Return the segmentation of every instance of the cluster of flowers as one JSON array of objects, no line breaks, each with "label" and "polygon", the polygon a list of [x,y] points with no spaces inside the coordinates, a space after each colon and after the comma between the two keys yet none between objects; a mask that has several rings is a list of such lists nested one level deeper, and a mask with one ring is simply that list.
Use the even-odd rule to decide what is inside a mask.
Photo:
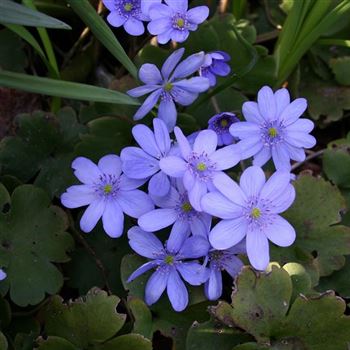
[{"label": "cluster of flowers", "polygon": [[126,32],[134,36],[142,35],[145,31],[143,21],[149,22],[147,27],[150,34],[157,36],[158,43],[165,44],[171,40],[178,42],[183,42],[188,38],[190,31],[195,31],[201,23],[205,21],[209,15],[209,10],[207,6],[199,6],[188,10],[188,0],[166,0],[164,5],[161,0],[103,0],[104,4],[110,12],[106,20],[113,26],[118,27],[123,26]]},{"label": "cluster of flowers", "polygon": [[[256,270],[265,270],[269,262],[269,241],[283,247],[291,245],[295,239],[295,230],[280,214],[290,207],[295,198],[295,190],[291,183],[290,160],[302,161],[305,157],[304,149],[315,146],[315,139],[309,133],[314,127],[310,120],[300,118],[307,106],[305,99],[299,98],[291,102],[288,91],[284,88],[274,92],[267,85],[258,92],[258,102],[246,102],[243,106],[243,115],[247,121],[240,121],[231,113],[221,113],[210,119],[208,128],[186,137],[178,126],[173,130],[177,141],[171,140],[167,126],[160,118],[153,119],[153,130],[144,125],[137,125],[131,130],[139,147],[125,147],[119,155],[106,155],[96,164],[80,156],[72,164],[76,176],[83,184],[70,187],[61,197],[63,205],[71,209],[88,205],[81,219],[81,230],[90,232],[102,216],[103,228],[110,237],[120,237],[123,232],[123,213],[138,219],[138,225],[128,231],[129,242],[132,250],[150,260],[137,269],[129,278],[130,282],[147,271],[155,269],[146,285],[145,300],[150,305],[156,302],[166,289],[174,310],[181,311],[188,305],[188,294],[184,281],[195,286],[203,284],[207,299],[216,300],[222,293],[222,270],[226,270],[233,278],[239,271],[243,264],[237,255],[246,253],[251,264]],[[248,157],[254,157],[253,164],[241,173],[239,184],[223,173]],[[261,168],[271,157],[277,170],[267,181]],[[171,227],[167,241],[163,244],[154,233],[167,227]],[[148,193],[136,189],[148,182]],[[212,218],[222,219],[212,227]]]}]

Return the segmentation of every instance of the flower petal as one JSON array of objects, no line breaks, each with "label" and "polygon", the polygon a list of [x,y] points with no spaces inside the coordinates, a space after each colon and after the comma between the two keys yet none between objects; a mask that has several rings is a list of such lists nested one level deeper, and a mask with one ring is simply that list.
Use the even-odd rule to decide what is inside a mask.
[{"label": "flower petal", "polygon": [[283,144],[277,144],[277,145],[271,148],[272,158],[274,163],[277,170],[283,170],[290,171],[291,167],[290,160],[290,156],[289,156],[287,147]]},{"label": "flower petal", "polygon": [[87,158],[83,157],[77,157],[72,163],[72,167],[75,171],[74,170],[74,174],[79,180],[80,181],[85,184],[92,184],[99,180],[99,179],[102,174],[97,165]]},{"label": "flower petal", "polygon": [[184,310],[188,304],[188,293],[186,288],[178,273],[174,268],[170,272],[169,277],[167,283],[167,293],[172,306],[175,311],[180,312]]},{"label": "flower petal", "polygon": [[276,119],[276,103],[275,99],[274,94],[271,88],[267,86],[264,86],[259,90],[258,95],[258,107],[261,115],[263,116],[266,121],[272,121]]},{"label": "flower petal", "polygon": [[209,276],[209,272],[207,268],[206,268],[202,265],[196,262],[181,262],[183,263],[177,265],[177,269],[180,274],[185,281],[192,285],[197,286],[202,284],[207,280]]},{"label": "flower petal", "polygon": [[148,185],[148,190],[151,195],[158,196],[166,196],[168,193],[170,189],[170,182],[168,177],[164,172],[160,171],[151,177],[151,178]]},{"label": "flower petal", "polygon": [[156,104],[161,94],[162,90],[163,89],[157,89],[157,90],[151,93],[145,100],[141,106],[137,111],[134,116],[134,120],[139,120],[141,119],[149,113]]},{"label": "flower petal", "polygon": [[209,235],[209,240],[212,246],[216,249],[222,250],[230,248],[234,246],[241,241],[245,236],[247,232],[248,226],[247,222],[245,217],[240,217],[235,219],[225,220],[220,221],[211,231]]},{"label": "flower petal", "polygon": [[160,88],[160,86],[158,85],[142,85],[144,86],[140,86],[127,91],[127,94],[133,97],[139,97],[152,92],[155,90]]},{"label": "flower petal", "polygon": [[144,230],[148,232],[154,232],[160,230],[173,224],[177,218],[177,212],[173,209],[155,209],[150,211],[139,217],[138,221],[138,225]]},{"label": "flower petal", "polygon": [[182,131],[179,127],[175,127],[174,130],[174,131],[177,141],[179,147],[183,158],[187,159],[188,155],[189,156],[192,151],[190,144],[188,140],[184,135]]},{"label": "flower petal", "polygon": [[276,104],[276,116],[279,117],[284,110],[290,103],[290,96],[288,90],[285,88],[283,88],[278,90],[274,93]]},{"label": "flower petal", "polygon": [[193,93],[198,93],[206,91],[209,87],[209,82],[207,78],[199,77],[191,77],[193,78],[181,80],[174,83],[173,84],[174,86]]},{"label": "flower petal", "polygon": [[181,177],[183,176],[185,171],[186,171],[186,162],[182,159],[178,157],[174,156],[167,156],[169,157],[162,158],[159,163],[160,169],[168,175],[174,177]]},{"label": "flower petal", "polygon": [[246,241],[247,249],[247,254],[250,262],[255,269],[263,271],[266,270],[270,260],[269,253],[269,245],[268,240],[264,233],[258,229],[254,230],[248,230]]},{"label": "flower petal", "polygon": [[262,167],[272,156],[270,147],[265,146],[255,155],[254,156],[253,165],[256,166]]},{"label": "flower petal", "polygon": [[82,231],[86,233],[91,232],[93,228],[94,228],[101,217],[105,209],[105,201],[102,199],[98,199],[100,200],[96,200],[89,205],[82,216],[80,222],[80,227]]},{"label": "flower petal", "polygon": [[194,259],[206,256],[210,247],[210,246],[207,240],[199,236],[192,236],[188,238],[187,238],[181,248],[178,254],[182,257],[188,259]]},{"label": "flower petal", "polygon": [[264,232],[267,238],[275,244],[282,247],[287,247],[291,245],[295,240],[296,234],[294,229],[290,223],[279,215],[275,215],[272,223],[268,226]]},{"label": "flower petal", "polygon": [[207,192],[207,185],[203,182],[197,179],[196,179],[192,188],[191,189],[187,189],[188,191],[188,196],[190,203],[194,209],[198,211],[202,211],[201,205],[201,201],[203,197]]},{"label": "flower petal", "polygon": [[216,300],[220,298],[222,294],[222,275],[221,271],[215,268],[211,268],[210,271],[210,275],[208,280],[205,285],[205,294],[209,300]]},{"label": "flower petal", "polygon": [[188,222],[185,220],[177,219],[174,224],[172,228],[168,239],[166,245],[168,251],[171,252],[175,253],[179,251],[184,242],[188,237],[190,233],[190,228]]},{"label": "flower petal", "polygon": [[316,143],[316,139],[313,136],[303,132],[292,131],[286,130],[286,135],[285,140],[291,145],[299,148],[301,147],[306,148],[310,148],[314,147]]},{"label": "flower petal", "polygon": [[153,233],[143,231],[140,227],[136,226],[130,228],[128,232],[129,245],[136,253],[142,256],[150,259],[154,259],[160,254],[164,252],[163,244],[161,242]]},{"label": "flower petal", "polygon": [[197,99],[198,95],[198,93],[195,93],[189,92],[176,86],[174,86],[171,93],[175,101],[179,104],[183,106],[187,106],[191,104]]},{"label": "flower petal", "polygon": [[172,73],[176,66],[180,61],[185,51],[185,49],[184,48],[180,48],[172,53],[166,60],[163,65],[161,70],[164,80],[168,80],[171,73]]},{"label": "flower petal", "polygon": [[176,124],[177,114],[177,112],[175,104],[173,100],[171,99],[166,99],[168,98],[161,100],[158,110],[158,118],[159,118],[165,123],[167,127],[169,132],[173,131],[174,128]]},{"label": "flower petal", "polygon": [[122,26],[126,22],[126,18],[124,16],[120,16],[117,11],[112,11],[107,17],[107,19],[108,23],[114,27],[118,27]]},{"label": "flower petal", "polygon": [[138,218],[142,215],[154,209],[153,203],[149,196],[145,193],[139,190],[135,190],[127,191],[119,190],[118,194],[116,198],[123,211],[128,215],[134,218]]},{"label": "flower petal", "polygon": [[237,143],[239,146],[241,150],[241,160],[246,159],[251,157],[260,152],[264,145],[263,144],[259,135],[255,137],[248,138],[242,140]]},{"label": "flower petal", "polygon": [[248,102],[243,103],[242,110],[242,112],[246,120],[249,122],[260,124],[265,122],[263,121],[265,121],[263,117],[260,113],[258,106],[259,105],[255,102],[248,101]]},{"label": "flower petal", "polygon": [[112,238],[120,237],[123,233],[124,221],[124,216],[122,210],[116,201],[111,200],[106,203],[106,206],[102,216],[103,227],[108,236]]},{"label": "flower petal", "polygon": [[187,19],[191,22],[196,24],[200,24],[206,20],[209,15],[209,8],[206,6],[198,6],[191,9],[187,12]]},{"label": "flower petal", "polygon": [[121,162],[120,157],[116,155],[111,154],[103,157],[99,160],[98,165],[99,168],[101,172],[102,173],[110,175],[115,175],[113,176],[119,177],[122,171],[121,166]]},{"label": "flower petal", "polygon": [[238,274],[243,266],[243,264],[241,260],[239,258],[232,254],[231,256],[227,257],[221,261],[221,263],[223,267],[230,275],[233,279]]},{"label": "flower petal", "polygon": [[161,197],[150,194],[150,195],[156,206],[160,207],[161,208],[174,208],[177,204],[180,198],[179,195],[178,191],[172,186],[171,185],[169,192],[166,196]]},{"label": "flower petal", "polygon": [[158,4],[154,5],[154,4],[150,7],[149,11],[149,15],[152,20],[153,20],[166,17],[171,17],[173,14],[173,10],[167,6],[163,4]]},{"label": "flower petal", "polygon": [[236,218],[242,215],[242,207],[235,204],[219,192],[211,192],[204,195],[201,202],[201,206],[204,212],[219,218],[225,219],[229,219]]},{"label": "flower petal", "polygon": [[139,20],[133,17],[129,17],[127,21],[124,24],[124,28],[127,33],[134,36],[138,36],[142,35],[145,31],[145,29],[142,21]]},{"label": "flower petal", "polygon": [[251,197],[258,197],[266,181],[266,179],[265,175],[263,171],[260,167],[255,166],[251,166],[244,171],[240,178],[240,186],[241,188],[248,198]]},{"label": "flower petal", "polygon": [[139,71],[139,79],[144,83],[148,85],[153,85],[162,84],[163,78],[162,80],[161,74],[157,66],[153,64],[152,64],[147,63],[142,65]]},{"label": "flower petal", "polygon": [[306,156],[305,152],[303,148],[299,148],[291,145],[287,143],[285,145],[289,154],[290,158],[298,162],[301,162],[305,160]]},{"label": "flower petal", "polygon": [[185,78],[191,75],[197,71],[198,71],[202,64],[203,64],[205,56],[204,52],[199,52],[191,55],[180,63],[176,68],[172,76],[172,79],[178,79]]},{"label": "flower petal", "polygon": [[165,3],[171,8],[175,11],[181,13],[182,13],[186,12],[188,7],[188,0],[179,0],[173,1],[175,0],[165,0]]},{"label": "flower petal", "polygon": [[311,120],[303,118],[300,118],[293,123],[289,125],[288,124],[287,130],[290,131],[301,132],[305,133],[309,133],[313,130],[314,126],[314,124]]},{"label": "flower petal", "polygon": [[128,283],[132,282],[135,279],[144,273],[157,266],[156,262],[152,261],[150,261],[142,265],[131,274],[128,279],[127,282]]},{"label": "flower petal", "polygon": [[75,185],[68,188],[66,192],[61,195],[61,203],[67,208],[73,209],[79,207],[88,205],[97,199],[96,193],[93,187],[88,185]]},{"label": "flower petal", "polygon": [[0,270],[0,281],[4,280],[7,276],[7,273],[1,269]]},{"label": "flower petal", "polygon": [[285,123],[285,125],[288,125],[294,123],[305,111],[307,107],[307,103],[306,99],[302,98],[297,98],[285,108],[281,114],[279,119]]},{"label": "flower petal", "polygon": [[232,180],[229,176],[222,172],[217,172],[219,173],[216,173],[213,179],[213,183],[215,187],[219,190],[219,192],[227,198],[232,202],[238,205],[243,206],[244,206],[246,201],[247,201],[247,198],[245,194],[236,182]]},{"label": "flower petal", "polygon": [[241,152],[240,147],[236,144],[232,145],[230,145],[222,148],[214,152],[211,156],[211,161],[215,162],[216,168],[216,170],[225,170],[231,168],[237,164],[241,159]]},{"label": "flower petal", "polygon": [[136,189],[144,184],[147,180],[147,178],[139,179],[132,179],[128,177],[124,174],[122,174],[119,179],[119,187],[124,190],[132,190]]},{"label": "flower petal", "polygon": [[142,124],[137,124],[139,125],[134,126],[132,130],[132,133],[134,138],[141,148],[147,153],[152,156],[156,158],[160,156],[160,151],[157,144],[156,143],[154,135],[150,128]]},{"label": "flower petal", "polygon": [[202,130],[198,135],[195,140],[193,148],[193,151],[199,154],[203,153],[203,152],[210,156],[210,155],[214,153],[217,147],[217,134],[212,130]]},{"label": "flower petal", "polygon": [[163,293],[167,285],[169,274],[165,273],[162,268],[159,268],[152,274],[147,283],[145,289],[145,301],[147,305],[151,305],[158,301],[160,297]]},{"label": "flower petal", "polygon": [[232,135],[241,139],[249,138],[253,137],[260,136],[261,130],[258,124],[251,122],[236,122],[231,125],[229,130],[231,134]]},{"label": "flower petal", "polygon": [[163,33],[169,31],[167,30],[172,29],[171,24],[171,19],[167,17],[163,17],[163,18],[152,19],[152,21],[148,23],[147,30],[153,35],[159,35]]},{"label": "flower petal", "polygon": [[153,121],[154,135],[156,143],[158,147],[162,154],[162,155],[166,155],[170,150],[171,146],[171,141],[168,130],[165,123],[160,119],[158,118],[154,118]]},{"label": "flower petal", "polygon": [[190,221],[190,225],[191,233],[195,236],[197,235],[207,239],[209,232],[209,228],[206,222],[204,221],[206,221],[203,217],[204,215],[205,219],[207,217],[211,218],[209,217],[211,216],[204,213],[199,216],[195,217],[193,217]]}]

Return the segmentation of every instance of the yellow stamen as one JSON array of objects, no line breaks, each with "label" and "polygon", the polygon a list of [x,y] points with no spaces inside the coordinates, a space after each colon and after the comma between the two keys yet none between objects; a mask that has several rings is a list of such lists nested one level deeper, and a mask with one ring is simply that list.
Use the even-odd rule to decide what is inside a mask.
[{"label": "yellow stamen", "polygon": [[220,123],[222,127],[226,127],[228,125],[228,121],[226,119],[222,119],[220,122]]},{"label": "yellow stamen", "polygon": [[104,186],[103,190],[105,194],[107,194],[111,193],[112,189],[113,189],[112,185],[108,184]]},{"label": "yellow stamen", "polygon": [[188,202],[184,203],[182,206],[182,210],[185,212],[189,212],[193,209],[190,203]]},{"label": "yellow stamen", "polygon": [[173,87],[173,85],[169,82],[165,84],[164,89],[165,90],[169,92]]},{"label": "yellow stamen", "polygon": [[178,19],[177,19],[176,23],[179,28],[183,28],[185,24],[185,23],[184,19],[180,18]]},{"label": "yellow stamen", "polygon": [[128,12],[130,12],[133,8],[133,4],[131,3],[126,3],[124,6],[124,10]]},{"label": "yellow stamen", "polygon": [[257,219],[261,216],[261,212],[259,208],[253,208],[251,211],[251,217],[255,219]]},{"label": "yellow stamen", "polygon": [[170,255],[169,255],[165,257],[165,260],[164,258],[165,263],[170,265],[174,263],[174,257]]},{"label": "yellow stamen", "polygon": [[197,164],[197,170],[201,171],[205,171],[207,168],[206,164],[202,162],[201,162]]},{"label": "yellow stamen", "polygon": [[277,129],[272,127],[268,129],[268,132],[269,136],[273,138],[277,136],[278,134]]}]

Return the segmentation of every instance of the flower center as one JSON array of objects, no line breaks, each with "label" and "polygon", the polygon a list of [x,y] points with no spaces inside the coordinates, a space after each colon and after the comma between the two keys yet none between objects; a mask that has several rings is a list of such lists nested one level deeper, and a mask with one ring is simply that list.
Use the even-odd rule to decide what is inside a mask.
[{"label": "flower center", "polygon": [[196,167],[198,171],[205,171],[207,168],[206,164],[203,162],[199,162]]},{"label": "flower center", "polygon": [[124,9],[125,11],[130,12],[133,8],[133,4],[131,3],[125,3],[124,5]]},{"label": "flower center", "polygon": [[278,132],[276,128],[272,127],[271,126],[268,130],[268,133],[270,137],[275,138],[278,134]]},{"label": "flower center", "polygon": [[226,119],[222,119],[220,122],[220,125],[223,127],[227,127],[228,125],[228,121]]},{"label": "flower center", "polygon": [[172,265],[174,262],[174,257],[170,255],[169,255],[164,258],[164,262],[169,265]]},{"label": "flower center", "polygon": [[180,18],[178,19],[177,19],[176,23],[179,28],[183,28],[185,24],[185,23],[184,19]]},{"label": "flower center", "polygon": [[164,86],[164,90],[168,92],[170,92],[172,90],[173,86],[174,85],[169,82],[167,82]]},{"label": "flower center", "polygon": [[114,187],[110,184],[106,184],[103,188],[103,192],[106,194],[110,194],[112,192],[113,188]]},{"label": "flower center", "polygon": [[188,22],[185,14],[177,13],[174,17],[173,15],[172,22],[173,28],[177,29],[178,30],[184,31],[188,25]]},{"label": "flower center", "polygon": [[257,219],[260,218],[261,214],[261,210],[258,208],[256,207],[252,209],[251,212],[251,216],[253,219]]},{"label": "flower center", "polygon": [[190,203],[188,202],[186,202],[182,204],[181,208],[183,212],[188,213],[193,209]]}]

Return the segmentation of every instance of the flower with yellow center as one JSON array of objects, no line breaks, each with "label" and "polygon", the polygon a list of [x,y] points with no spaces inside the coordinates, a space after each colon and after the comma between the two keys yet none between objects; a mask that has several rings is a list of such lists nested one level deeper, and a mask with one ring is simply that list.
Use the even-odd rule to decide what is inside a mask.
[{"label": "flower with yellow center", "polygon": [[178,18],[176,22],[177,26],[180,28],[184,28],[185,23],[184,19],[180,18]]},{"label": "flower with yellow center", "polygon": [[272,127],[268,129],[268,132],[269,136],[273,138],[277,136],[278,134],[278,132],[276,128]]},{"label": "flower with yellow center", "polygon": [[164,86],[164,90],[168,92],[172,90],[173,86],[173,84],[169,82],[167,82]]},{"label": "flower with yellow center", "polygon": [[168,255],[164,258],[164,262],[169,265],[172,265],[174,262],[174,257],[172,255]]},{"label": "flower with yellow center", "polygon": [[197,167],[196,165],[197,170],[201,171],[205,171],[207,168],[206,164],[202,162],[201,162],[197,164]]},{"label": "flower with yellow center", "polygon": [[188,202],[184,202],[186,203],[183,203],[181,208],[182,208],[183,211],[187,213],[191,211],[193,209],[190,203]]},{"label": "flower with yellow center", "polygon": [[257,219],[260,218],[261,214],[261,212],[259,208],[256,207],[252,209],[251,212],[251,216],[253,219]]},{"label": "flower with yellow center", "polygon": [[228,121],[226,119],[222,119],[220,122],[220,124],[222,127],[226,127],[228,125]]},{"label": "flower with yellow center", "polygon": [[124,5],[124,9],[125,11],[130,12],[133,8],[133,4],[131,3],[125,3]]},{"label": "flower with yellow center", "polygon": [[110,184],[106,184],[103,189],[104,193],[106,194],[110,194],[112,192],[113,186]]}]

